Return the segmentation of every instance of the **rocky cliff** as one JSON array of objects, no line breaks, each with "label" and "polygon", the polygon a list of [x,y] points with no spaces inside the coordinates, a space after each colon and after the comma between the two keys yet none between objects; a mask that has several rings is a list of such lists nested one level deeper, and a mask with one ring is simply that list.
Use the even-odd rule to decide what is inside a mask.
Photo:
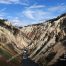
[{"label": "rocky cliff", "polygon": [[61,56],[64,55],[66,47],[66,14],[61,14],[63,15],[59,16],[56,18],[48,20],[42,23],[30,25],[23,27],[22,28],[18,27],[12,26],[12,24],[6,21],[2,22],[2,19],[0,22],[0,57],[4,57],[6,60],[7,61],[9,62],[13,60],[11,59],[17,58],[12,62],[17,62],[15,63],[16,65],[18,61],[19,63],[21,58],[20,54],[22,54],[22,50],[25,48],[27,48],[29,52],[29,58],[30,58],[34,61],[44,66],[50,66],[56,63]]}]

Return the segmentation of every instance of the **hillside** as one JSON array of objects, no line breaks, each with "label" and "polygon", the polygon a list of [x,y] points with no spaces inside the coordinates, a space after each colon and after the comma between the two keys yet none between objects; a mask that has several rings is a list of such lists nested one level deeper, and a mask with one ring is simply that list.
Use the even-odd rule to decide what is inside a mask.
[{"label": "hillside", "polygon": [[60,58],[60,57],[64,55],[66,47],[66,13],[64,14],[63,14],[60,16],[59,16],[56,18],[49,20],[48,20],[45,22],[37,24],[35,24],[27,26],[21,28],[13,26],[12,25],[10,22],[6,21],[3,21],[3,23],[1,19],[0,22],[0,60],[1,62],[3,57],[5,61],[5,62],[11,64],[16,64],[18,66],[20,65],[21,59],[22,59],[20,54],[22,54],[23,49],[26,47],[28,49],[29,53],[29,58],[38,63],[44,66],[50,66],[56,63]]}]

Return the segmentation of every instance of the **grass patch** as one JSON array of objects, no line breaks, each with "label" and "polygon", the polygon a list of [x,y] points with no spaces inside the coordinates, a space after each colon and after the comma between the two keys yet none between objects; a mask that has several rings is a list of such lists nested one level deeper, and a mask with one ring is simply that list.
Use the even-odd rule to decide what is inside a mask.
[{"label": "grass patch", "polygon": [[7,59],[11,58],[12,57],[8,52],[3,50],[3,49],[0,48],[0,54],[2,55]]},{"label": "grass patch", "polygon": [[[10,54],[6,51],[0,48],[0,55],[4,56],[6,59],[9,59],[13,56]],[[13,58],[15,59],[11,60],[12,63],[17,64],[19,63],[17,58]],[[0,62],[0,66],[2,63],[3,62]],[[7,66],[7,65],[6,64],[6,66]]]}]

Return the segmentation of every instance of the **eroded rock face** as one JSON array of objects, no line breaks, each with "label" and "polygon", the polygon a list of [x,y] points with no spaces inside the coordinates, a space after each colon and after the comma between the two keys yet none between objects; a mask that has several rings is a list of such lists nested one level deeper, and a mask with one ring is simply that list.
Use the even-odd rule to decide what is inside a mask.
[{"label": "eroded rock face", "polygon": [[[53,64],[56,63],[60,56],[62,56],[64,54],[66,45],[66,14],[63,15],[58,17],[54,19],[49,20],[45,22],[38,24],[31,25],[21,28],[17,28],[13,26],[9,23],[9,25],[4,24],[6,23],[3,24],[2,22],[2,27],[0,24],[0,46],[3,51],[5,50],[12,56],[14,56],[11,58],[15,58],[20,54],[18,53],[22,53],[22,49],[24,49],[26,47],[28,49],[29,53],[29,58],[40,64],[44,66],[48,66]],[[19,62],[20,60],[20,56],[16,59],[18,59]],[[9,62],[11,60],[10,58],[12,57],[10,57],[5,59],[8,59],[6,60],[10,59]],[[1,54],[2,56],[2,53]]]},{"label": "eroded rock face", "polygon": [[63,16],[57,19],[53,20],[53,23],[52,20],[48,21],[44,23],[33,25],[28,26],[21,29],[20,30],[27,35],[27,36],[31,41],[30,45],[29,46],[30,52],[30,56],[29,57],[36,62],[41,63],[39,64],[43,64],[43,66],[48,65],[48,66],[54,64],[56,61],[57,63],[57,61],[62,54],[64,54],[65,50],[65,48],[64,44],[66,44],[65,40],[66,42],[66,38],[64,40],[64,37],[66,37],[66,19],[66,15]]}]

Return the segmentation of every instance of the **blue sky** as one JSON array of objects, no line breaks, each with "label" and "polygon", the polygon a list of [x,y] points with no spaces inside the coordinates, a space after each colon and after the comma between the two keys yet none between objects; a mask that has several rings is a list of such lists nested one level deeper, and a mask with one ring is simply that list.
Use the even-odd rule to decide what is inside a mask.
[{"label": "blue sky", "polygon": [[13,25],[25,26],[26,25],[38,23],[43,21],[49,19],[53,18],[61,14],[66,12],[66,0],[0,0],[0,19],[4,19],[2,18],[7,19],[12,22]]}]

